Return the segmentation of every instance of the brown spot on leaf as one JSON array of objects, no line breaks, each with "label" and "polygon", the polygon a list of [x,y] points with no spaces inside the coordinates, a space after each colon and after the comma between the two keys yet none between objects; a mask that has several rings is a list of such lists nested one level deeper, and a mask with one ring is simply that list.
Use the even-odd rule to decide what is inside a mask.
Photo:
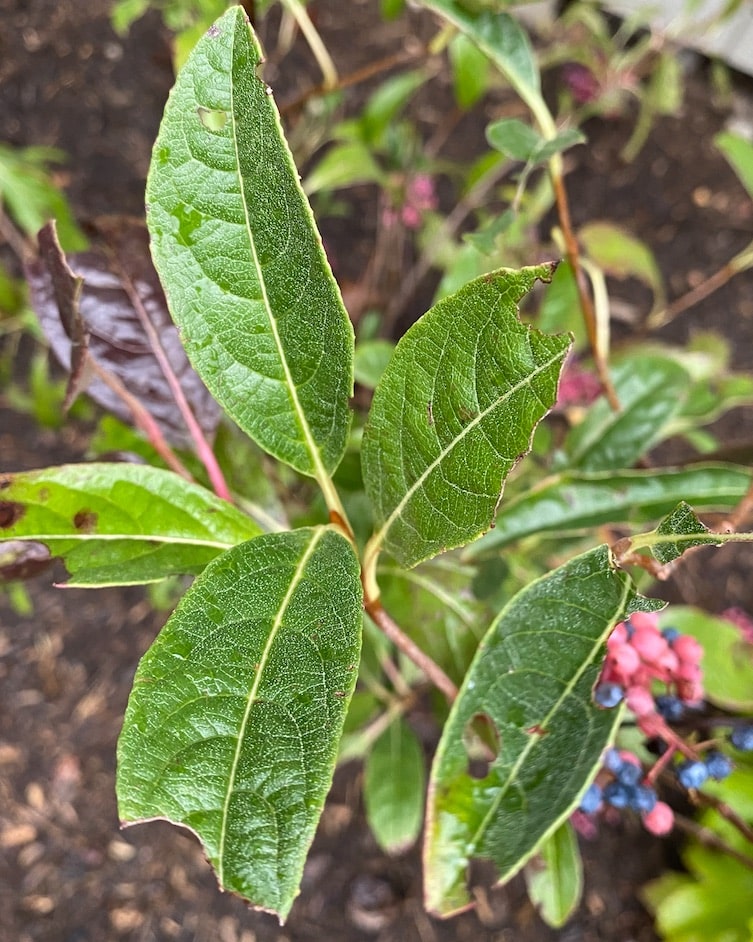
[{"label": "brown spot on leaf", "polygon": [[12,480],[12,476],[8,475],[3,475],[5,476],[0,477],[0,490],[3,490],[11,486]]},{"label": "brown spot on leaf", "polygon": [[526,729],[526,732],[531,735],[536,735],[541,736],[548,735],[548,730],[538,724],[534,724],[534,725]]},{"label": "brown spot on leaf", "polygon": [[12,527],[24,516],[26,509],[26,505],[13,501],[0,501],[0,528],[5,529]]},{"label": "brown spot on leaf", "polygon": [[50,493],[48,488],[44,487],[39,489],[38,496],[38,500],[43,503],[49,499]]},{"label": "brown spot on leaf", "polygon": [[79,530],[88,533],[93,532],[96,527],[98,519],[98,514],[87,509],[82,509],[76,513],[73,519],[74,526]]}]

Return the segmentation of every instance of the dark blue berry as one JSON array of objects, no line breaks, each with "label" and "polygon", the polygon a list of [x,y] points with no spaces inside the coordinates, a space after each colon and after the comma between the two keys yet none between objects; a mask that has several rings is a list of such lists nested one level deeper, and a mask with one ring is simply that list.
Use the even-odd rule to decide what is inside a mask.
[{"label": "dark blue berry", "polygon": [[624,809],[630,805],[634,790],[618,781],[612,781],[604,788],[603,797],[605,802],[618,809]]},{"label": "dark blue berry", "polygon": [[659,756],[663,755],[668,750],[668,745],[666,741],[658,735],[645,741],[644,745],[648,752],[654,755]]},{"label": "dark blue berry", "polygon": [[602,802],[602,788],[596,783],[592,783],[584,795],[579,806],[579,810],[586,814],[592,814],[600,809]]},{"label": "dark blue berry", "polygon": [[623,690],[618,684],[610,683],[602,683],[597,686],[594,692],[594,700],[597,705],[606,708],[612,708],[618,705],[623,698]]},{"label": "dark blue berry", "polygon": [[630,620],[626,620],[624,624],[625,624],[626,634],[627,639],[630,640],[633,636],[635,632],[635,628]]},{"label": "dark blue berry", "polygon": [[676,771],[678,780],[683,787],[690,789],[697,789],[706,781],[709,776],[709,772],[704,762],[693,760],[687,760],[679,764]]},{"label": "dark blue berry", "polygon": [[705,755],[705,763],[709,776],[717,781],[721,781],[729,776],[733,769],[733,765],[730,759],[722,753],[713,749]]},{"label": "dark blue berry", "polygon": [[670,645],[680,636],[681,632],[677,628],[673,627],[668,627],[663,629],[661,633],[664,638]]},{"label": "dark blue berry", "polygon": [[662,717],[668,722],[674,722],[678,721],[683,717],[685,710],[684,704],[676,696],[669,694],[657,695],[655,701],[657,710]]},{"label": "dark blue berry", "polygon": [[643,772],[641,767],[629,761],[625,761],[622,766],[616,774],[620,783],[627,786],[636,786],[643,776]]},{"label": "dark blue berry", "polygon": [[618,750],[614,748],[610,748],[605,752],[603,759],[603,766],[609,771],[616,775],[622,768],[625,763]]},{"label": "dark blue berry", "polygon": [[653,810],[658,800],[656,793],[651,787],[643,785],[638,785],[632,798],[631,807],[635,810],[639,812],[647,813]]},{"label": "dark blue berry", "polygon": [[747,725],[734,728],[731,733],[730,737],[730,741],[735,748],[741,751],[753,751],[753,725]]}]

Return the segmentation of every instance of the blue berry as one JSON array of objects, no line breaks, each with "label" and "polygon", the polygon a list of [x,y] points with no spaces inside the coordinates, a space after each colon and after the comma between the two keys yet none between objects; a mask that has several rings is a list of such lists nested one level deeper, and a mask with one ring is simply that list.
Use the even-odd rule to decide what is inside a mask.
[{"label": "blue berry", "polygon": [[673,627],[668,627],[663,629],[661,633],[664,638],[670,645],[679,637],[681,633],[677,628]]},{"label": "blue berry", "polygon": [[592,814],[600,809],[602,802],[602,790],[600,786],[594,782],[589,787],[585,793],[580,803],[579,810],[586,814]]},{"label": "blue berry", "polygon": [[656,736],[646,740],[644,743],[646,749],[653,755],[660,756],[664,754],[669,747],[666,741],[660,737]]},{"label": "blue berry", "polygon": [[643,775],[642,768],[632,762],[625,761],[622,766],[616,774],[617,778],[620,783],[629,787],[637,785]]},{"label": "blue berry", "polygon": [[721,781],[729,776],[733,769],[733,765],[730,759],[722,753],[713,749],[705,755],[705,763],[709,776],[717,781]]},{"label": "blue berry", "polygon": [[603,759],[603,766],[609,771],[616,775],[622,768],[626,761],[620,756],[618,749],[610,748],[605,752]]},{"label": "blue berry", "polygon": [[706,781],[709,776],[709,772],[705,763],[701,761],[687,760],[678,765],[676,772],[678,780],[683,787],[690,789],[697,789]]},{"label": "blue berry", "polygon": [[656,793],[651,787],[643,785],[638,785],[635,790],[632,800],[631,805],[633,809],[639,812],[647,813],[653,810],[658,800]]},{"label": "blue berry", "polygon": [[635,632],[635,628],[629,619],[624,622],[625,627],[627,639],[630,640],[633,636]]},{"label": "blue berry", "polygon": [[657,710],[664,719],[669,722],[674,722],[678,721],[683,717],[685,710],[684,704],[676,696],[669,694],[664,694],[656,697],[655,700]]},{"label": "blue berry", "polygon": [[735,748],[741,751],[753,751],[753,725],[746,725],[734,728],[730,736],[730,741]]},{"label": "blue berry", "polygon": [[620,809],[624,809],[630,805],[633,795],[633,789],[618,781],[612,781],[604,788],[603,795],[604,800],[613,807]]},{"label": "blue berry", "polygon": [[597,686],[594,692],[594,700],[597,705],[606,708],[612,708],[618,705],[623,698],[623,690],[618,684],[610,683],[602,683]]}]

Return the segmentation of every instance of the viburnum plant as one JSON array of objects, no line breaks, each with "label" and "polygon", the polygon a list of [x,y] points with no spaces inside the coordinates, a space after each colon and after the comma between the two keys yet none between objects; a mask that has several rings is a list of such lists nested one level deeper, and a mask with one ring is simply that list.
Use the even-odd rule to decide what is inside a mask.
[{"label": "viburnum plant", "polygon": [[[551,875],[575,854],[569,818],[583,829],[604,806],[634,808],[656,834],[668,830],[672,814],[653,789],[659,774],[671,765],[689,789],[729,771],[725,754],[676,730],[677,705],[695,708],[703,699],[697,642],[656,622],[661,603],[639,594],[632,573],[659,573],[690,547],[753,539],[752,533],[707,530],[690,507],[729,512],[750,492],[750,471],[709,461],[684,469],[632,469],[645,450],[674,431],[688,432],[720,407],[702,360],[638,349],[610,371],[597,312],[585,310],[600,395],[579,413],[544,477],[517,467],[533,446],[539,458],[547,446],[543,417],[554,407],[571,337],[526,326],[517,316],[520,301],[555,276],[556,262],[488,272],[441,299],[402,337],[378,381],[366,417],[352,411],[354,335],[284,136],[271,91],[260,77],[261,50],[242,8],[233,8],[201,38],[178,77],[157,138],[147,188],[147,219],[154,262],[187,358],[227,417],[251,440],[233,469],[241,500],[208,442],[219,420],[162,315],[161,297],[128,226],[99,221],[93,250],[67,264],[50,225],[40,233],[40,256],[28,269],[35,305],[43,319],[59,314],[58,342],[71,363],[70,399],[84,386],[109,405],[119,396],[168,467],[96,462],[1,477],[0,524],[9,548],[22,541],[65,561],[71,587],[144,583],[183,573],[197,576],[138,667],[118,749],[118,801],[124,824],[165,817],[197,834],[223,887],[285,918],[293,903],[338,757],[365,756],[367,808],[377,837],[391,851],[412,844],[424,822],[425,899],[428,910],[447,917],[472,905],[467,876],[472,860],[491,859],[504,882],[540,853]],[[577,138],[558,127],[543,101],[535,59],[521,27],[505,13],[439,0],[429,3],[492,59],[530,108],[539,130],[498,127],[492,138],[548,169],[563,204],[561,151]],[[114,290],[146,337],[186,426],[182,432],[144,408],[118,375],[119,356],[86,326]],[[616,528],[614,545],[577,547],[514,593],[507,586],[508,547],[524,536],[571,533],[606,524]],[[405,717],[428,681],[448,703],[434,703],[443,724],[426,791],[422,750]],[[664,745],[651,771],[625,751],[609,751],[623,718],[623,697],[643,735]],[[169,443],[191,444],[210,488],[195,483]],[[319,493],[306,508],[265,491],[267,479],[297,495],[311,481]],[[569,285],[582,278],[577,251],[568,235]],[[529,879],[535,899],[547,895],[534,868]],[[107,265],[118,274],[114,285],[92,276]],[[636,533],[634,523],[661,519],[657,527]],[[740,745],[748,728],[728,720]],[[500,504],[508,476],[515,494]]]}]

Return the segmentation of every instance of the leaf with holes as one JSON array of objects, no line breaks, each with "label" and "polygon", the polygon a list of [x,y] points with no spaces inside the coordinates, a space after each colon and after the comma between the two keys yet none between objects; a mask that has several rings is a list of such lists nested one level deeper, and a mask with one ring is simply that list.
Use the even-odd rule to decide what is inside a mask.
[{"label": "leaf with holes", "polygon": [[[637,597],[630,576],[614,568],[608,548],[604,545],[574,559],[520,591],[496,618],[471,665],[443,732],[430,777],[424,857],[426,905],[431,911],[446,917],[472,904],[465,880],[471,860],[484,858],[494,862],[501,883],[510,879],[577,806],[620,719],[620,710],[600,710],[590,697],[603,661],[606,639],[616,623],[635,610],[655,610],[664,604]],[[493,756],[486,749],[482,771],[473,760],[472,740],[481,719],[497,733]]]},{"label": "leaf with holes", "polygon": [[240,427],[270,453],[305,474],[322,479],[336,467],[344,451],[350,423],[348,399],[352,392],[353,333],[299,180],[270,91],[257,74],[263,57],[242,8],[229,10],[200,40],[175,82],[156,142],[147,186],[147,217],[154,259],[174,319],[180,329],[190,360],[216,398]]},{"label": "leaf with holes", "polygon": [[200,572],[209,561],[226,550],[261,533],[259,526],[250,518],[200,486],[189,483],[171,472],[146,466],[114,463],[87,463],[0,476],[0,539],[33,541],[47,547],[50,554],[63,558],[70,576],[67,586],[94,587],[154,582],[174,574],[194,574]]},{"label": "leaf with holes", "polygon": [[138,667],[119,744],[117,789],[121,819],[130,822],[163,817],[198,834],[222,887],[242,895],[255,906],[286,916],[297,893],[307,852],[331,782],[340,735],[358,671],[362,602],[358,563],[350,544],[330,527],[263,535],[223,554],[198,577]]},{"label": "leaf with holes", "polygon": [[407,568],[447,549],[468,543],[490,527],[508,473],[529,450],[533,430],[555,401],[560,368],[570,344],[566,336],[548,336],[519,322],[516,305],[538,279],[548,280],[553,268],[544,265],[517,271],[501,270],[481,277],[440,302],[411,327],[401,340],[377,387],[364,433],[362,456],[365,486],[375,512],[377,531],[372,546],[384,545]]}]

